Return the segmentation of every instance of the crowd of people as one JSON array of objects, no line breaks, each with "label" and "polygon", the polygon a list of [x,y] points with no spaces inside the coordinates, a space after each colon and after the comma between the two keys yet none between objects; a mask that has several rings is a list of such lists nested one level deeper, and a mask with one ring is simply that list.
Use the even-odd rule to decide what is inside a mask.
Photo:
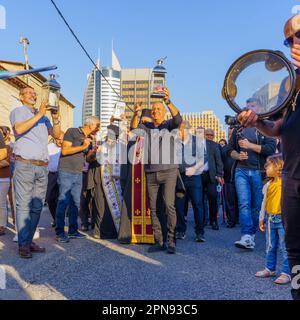
[{"label": "crowd of people", "polygon": [[[210,226],[215,232],[219,231],[221,205],[228,229],[240,225],[242,238],[234,244],[238,249],[255,250],[257,231],[266,232],[266,264],[263,270],[257,272],[256,277],[263,278],[275,277],[277,269],[277,250],[281,249],[283,261],[282,269],[274,283],[281,285],[291,283],[292,268],[299,265],[299,221],[297,217],[299,206],[299,152],[293,141],[298,131],[299,108],[273,123],[258,118],[258,100],[252,99],[247,100],[247,110],[238,116],[243,128],[229,127],[228,141],[223,139],[216,144],[214,132],[211,128],[198,128],[194,133],[189,122],[183,120],[180,113],[171,100],[169,90],[164,88],[164,101],[154,103],[151,109],[143,109],[141,104],[136,105],[130,127],[123,118],[116,123],[112,117],[111,125],[104,131],[108,133],[104,139],[100,139],[101,122],[98,117],[88,117],[81,128],[71,128],[62,133],[59,112],[51,112],[51,121],[46,115],[48,102],[43,101],[39,109],[35,109],[37,98],[35,90],[27,86],[19,92],[22,106],[12,110],[10,118],[14,141],[9,127],[0,127],[0,235],[5,235],[8,218],[8,200],[10,205],[17,236],[20,257],[28,259],[35,253],[45,253],[46,249],[39,246],[34,242],[43,206],[47,204],[52,217],[52,223],[58,243],[66,243],[74,239],[84,239],[87,231],[92,230],[94,239],[118,239],[121,244],[149,244],[148,253],[165,251],[169,254],[176,254],[176,242],[186,240],[187,217],[191,203],[194,215],[196,243],[206,243],[205,230]],[[295,34],[293,19],[285,27],[286,36],[293,42],[291,46],[295,65],[300,66],[300,40]],[[293,287],[293,295],[295,299],[299,298],[299,289]],[[173,117],[165,121],[167,109]],[[280,153],[282,146],[285,154]]]},{"label": "crowd of people", "polygon": [[[66,243],[73,239],[84,239],[87,231],[92,230],[95,239],[118,239],[123,244],[137,243],[150,244],[149,252],[166,251],[170,254],[176,254],[176,241],[185,240],[187,228],[187,215],[191,204],[194,214],[196,242],[205,243],[205,229],[209,224],[214,231],[219,231],[219,212],[222,205],[228,228],[234,228],[237,224],[241,225],[242,239],[236,242],[237,247],[248,250],[255,249],[255,236],[259,227],[259,215],[263,201],[264,168],[266,159],[276,153],[276,140],[262,136],[255,128],[244,129],[242,139],[234,128],[229,128],[229,143],[224,139],[216,144],[214,131],[209,128],[198,128],[194,135],[189,121],[183,121],[179,111],[171,101],[168,89],[164,89],[165,97],[163,102],[154,103],[152,109],[143,109],[140,104],[136,105],[130,128],[126,124],[118,126],[112,123],[107,129],[107,137],[103,140],[96,139],[101,127],[99,118],[89,117],[81,128],[70,128],[65,133],[61,131],[59,113],[51,113],[53,125],[46,116],[47,102],[43,102],[37,112],[35,106],[37,97],[35,91],[29,87],[21,90],[20,97],[23,106],[12,111],[10,118],[16,142],[11,143],[11,130],[7,127],[1,127],[2,138],[1,185],[1,225],[0,234],[4,235],[8,217],[7,199],[11,200],[12,212],[16,211],[16,227],[20,258],[31,258],[33,253],[46,251],[33,242],[44,204],[48,205],[57,242]],[[267,204],[268,214],[281,214],[279,205],[272,211],[272,204]],[[285,268],[280,282],[290,282],[289,271]],[[272,275],[276,270],[267,269],[258,276]],[[172,116],[172,120],[165,120],[166,110],[166,105]],[[268,238],[272,228],[268,228]],[[77,225],[80,217],[81,226]]]}]

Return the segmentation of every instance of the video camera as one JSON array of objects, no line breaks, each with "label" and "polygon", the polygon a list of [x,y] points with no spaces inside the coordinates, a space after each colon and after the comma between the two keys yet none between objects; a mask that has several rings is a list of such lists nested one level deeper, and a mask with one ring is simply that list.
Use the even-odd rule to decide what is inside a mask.
[{"label": "video camera", "polygon": [[240,123],[238,121],[237,116],[233,116],[227,115],[225,117],[225,121],[226,125],[227,125],[231,128],[240,129],[241,127]]}]

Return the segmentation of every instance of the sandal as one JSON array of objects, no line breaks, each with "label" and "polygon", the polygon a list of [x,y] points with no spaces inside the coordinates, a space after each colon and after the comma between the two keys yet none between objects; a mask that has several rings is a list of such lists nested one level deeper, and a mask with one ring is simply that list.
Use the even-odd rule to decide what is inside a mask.
[{"label": "sandal", "polygon": [[3,236],[7,233],[5,231],[7,230],[3,227],[0,227],[0,236]]},{"label": "sandal", "polygon": [[265,269],[262,271],[257,272],[255,276],[258,278],[266,278],[275,277],[276,275],[276,273],[274,272],[269,271],[268,269]]},{"label": "sandal", "polygon": [[290,283],[291,281],[291,277],[289,275],[285,274],[281,274],[280,277],[275,280],[274,283],[280,285],[286,285]]}]

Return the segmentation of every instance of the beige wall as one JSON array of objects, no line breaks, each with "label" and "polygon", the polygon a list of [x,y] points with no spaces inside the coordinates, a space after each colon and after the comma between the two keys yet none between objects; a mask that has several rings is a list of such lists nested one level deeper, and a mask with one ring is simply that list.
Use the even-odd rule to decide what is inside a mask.
[{"label": "beige wall", "polygon": [[[0,80],[0,125],[10,126],[9,117],[11,110],[22,104],[18,101],[19,91],[22,85],[26,84],[26,77],[21,77],[18,79],[23,80],[18,83],[13,84],[9,81]],[[74,119],[74,114],[73,116],[74,109],[72,104],[62,97],[60,100],[60,110],[61,116],[62,130],[66,131],[68,128],[73,127]],[[34,88],[38,95],[38,99],[36,107],[38,108],[41,102],[42,98],[42,91],[41,87],[44,80],[39,77],[30,75],[28,78],[28,85]],[[12,70],[21,69],[17,66],[4,63],[0,63],[1,66],[8,70]],[[50,120],[52,115],[48,114]]]}]

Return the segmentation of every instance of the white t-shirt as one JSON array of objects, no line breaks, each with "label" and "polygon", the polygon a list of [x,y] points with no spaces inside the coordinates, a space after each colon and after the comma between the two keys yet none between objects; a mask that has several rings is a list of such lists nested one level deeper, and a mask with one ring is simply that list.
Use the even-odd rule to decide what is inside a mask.
[{"label": "white t-shirt", "polygon": [[49,161],[48,168],[49,172],[57,172],[58,170],[59,162],[61,154],[61,148],[60,148],[54,143],[52,143],[48,145]]}]

